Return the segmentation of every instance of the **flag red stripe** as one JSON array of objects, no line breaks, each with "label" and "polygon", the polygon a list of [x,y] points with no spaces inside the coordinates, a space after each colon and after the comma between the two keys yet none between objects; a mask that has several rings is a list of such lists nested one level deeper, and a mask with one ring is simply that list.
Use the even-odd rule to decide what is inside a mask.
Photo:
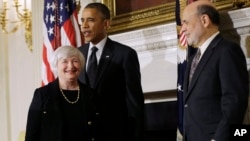
[{"label": "flag red stripe", "polygon": [[69,21],[69,20],[65,22],[63,28],[67,34],[64,34],[68,37],[65,39],[68,39],[71,45],[76,46],[76,41],[74,40],[76,35],[75,34],[74,28],[71,21]]},{"label": "flag red stripe", "polygon": [[50,82],[53,80],[54,80],[54,74],[52,72],[52,68],[51,70],[50,64],[47,57],[48,56],[47,53],[47,49],[44,45],[43,48],[43,62],[46,66],[47,81]]}]

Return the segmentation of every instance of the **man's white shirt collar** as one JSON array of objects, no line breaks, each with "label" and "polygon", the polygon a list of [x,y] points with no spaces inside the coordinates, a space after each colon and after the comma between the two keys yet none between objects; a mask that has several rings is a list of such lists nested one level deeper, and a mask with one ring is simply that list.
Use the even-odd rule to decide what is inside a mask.
[{"label": "man's white shirt collar", "polygon": [[[99,61],[102,53],[107,40],[107,36],[102,40],[98,43],[99,44],[93,45],[90,41],[88,52],[88,58],[89,58],[92,51],[93,50],[91,50],[93,46],[94,48],[94,46],[98,48],[98,51],[96,52],[97,62],[99,65]],[[88,60],[87,63],[86,65],[88,65]]]},{"label": "man's white shirt collar", "polygon": [[201,58],[207,48],[212,41],[220,32],[219,31],[215,33],[211,36],[199,47],[201,52],[201,54],[200,58]]}]

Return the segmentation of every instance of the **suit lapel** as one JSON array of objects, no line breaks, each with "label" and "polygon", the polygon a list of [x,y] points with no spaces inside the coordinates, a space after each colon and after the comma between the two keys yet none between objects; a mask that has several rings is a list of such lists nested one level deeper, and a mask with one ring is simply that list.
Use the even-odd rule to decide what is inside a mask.
[{"label": "suit lapel", "polygon": [[195,55],[194,53],[194,55],[189,57],[192,57],[188,59],[186,70],[184,77],[184,82],[183,86],[184,84],[183,88],[186,93],[188,91],[189,81],[189,76],[191,65],[191,63]]},{"label": "suit lapel", "polygon": [[[195,85],[195,84],[197,81],[202,71],[205,67],[209,59],[213,53],[215,47],[217,47],[217,45],[222,38],[220,34],[216,36],[209,45],[203,55],[196,69],[192,79],[187,89],[188,89],[186,96],[185,94],[185,99],[187,99]],[[191,63],[191,61],[188,66],[188,74],[189,74]],[[187,82],[188,80],[187,76],[188,76],[187,74],[186,76]]]},{"label": "suit lapel", "polygon": [[[107,68],[107,66],[110,64],[111,58],[112,60],[114,48],[112,44],[112,41],[108,38],[103,50],[101,57],[99,61],[99,63],[97,73],[96,79],[95,86],[98,84],[104,73]],[[86,67],[87,68],[86,64],[85,63],[85,65],[84,70],[80,76],[81,78],[82,76],[82,81],[84,84],[88,84],[87,75]],[[89,49],[89,44],[87,44],[81,48],[80,49],[80,50],[83,54],[85,57],[86,62],[87,62],[88,51]]]},{"label": "suit lapel", "polygon": [[112,45],[112,41],[108,38],[103,50],[99,63],[98,68],[96,82],[95,84],[97,85],[102,77],[107,68],[110,63],[111,60],[113,56],[114,46]]},{"label": "suit lapel", "polygon": [[86,45],[78,49],[83,53],[85,60],[85,64],[84,69],[80,75],[81,78],[82,76],[82,79],[81,79],[84,84],[87,84],[86,70],[87,66],[86,65],[88,53],[89,48],[89,44],[84,44]]},{"label": "suit lapel", "polygon": [[58,78],[53,82],[49,84],[51,85],[48,85],[48,93],[50,98],[49,99],[54,103],[50,103],[52,104],[56,107],[53,108],[58,109],[59,109],[60,112],[59,103],[59,97],[61,92],[59,90],[59,86],[60,88],[59,84],[59,80]]}]

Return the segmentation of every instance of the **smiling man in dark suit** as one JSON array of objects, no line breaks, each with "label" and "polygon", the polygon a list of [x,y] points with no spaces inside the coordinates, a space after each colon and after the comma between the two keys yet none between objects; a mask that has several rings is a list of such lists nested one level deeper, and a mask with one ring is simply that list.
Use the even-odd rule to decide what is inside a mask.
[{"label": "smiling man in dark suit", "polygon": [[[135,50],[127,46],[114,41],[108,38],[107,32],[110,25],[110,11],[104,4],[98,3],[89,3],[83,10],[81,20],[81,28],[86,44],[78,49],[84,54],[87,61],[85,69],[82,72],[79,78],[80,81],[90,86],[94,90],[93,94],[89,95],[88,106],[89,133],[95,141],[105,141],[103,140],[112,141],[143,141],[144,119],[144,98],[141,85],[141,79],[140,68],[137,54]],[[94,51],[94,57],[90,54]],[[94,50],[91,48],[97,48]]]},{"label": "smiling man in dark suit", "polygon": [[230,125],[237,124],[242,124],[248,101],[248,92],[249,90],[248,75],[246,64],[246,60],[241,48],[239,45],[223,38],[219,31],[220,15],[212,3],[207,0],[201,0],[189,4],[184,10],[182,20],[182,30],[185,34],[189,45],[197,46],[197,53],[190,57],[188,62],[187,69],[184,81],[184,141],[229,141],[229,131]]}]

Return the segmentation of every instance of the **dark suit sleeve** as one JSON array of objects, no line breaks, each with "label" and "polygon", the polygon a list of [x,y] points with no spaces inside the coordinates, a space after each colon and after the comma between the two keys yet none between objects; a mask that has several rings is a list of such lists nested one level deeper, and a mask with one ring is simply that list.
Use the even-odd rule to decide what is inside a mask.
[{"label": "dark suit sleeve", "polygon": [[139,62],[138,57],[136,51],[132,50],[128,53],[128,54],[125,60],[124,67],[123,65],[125,75],[127,91],[127,103],[129,118],[131,126],[135,126],[136,134],[137,141],[141,141],[143,140],[144,120],[144,98],[141,85],[141,78]]},{"label": "dark suit sleeve", "polygon": [[29,108],[27,122],[26,128],[26,132],[25,141],[39,141],[40,135],[41,118],[42,110],[42,98],[41,94],[37,88],[34,93],[34,95],[31,104]]},{"label": "dark suit sleeve", "polygon": [[222,92],[221,101],[221,109],[223,114],[220,122],[217,127],[217,129],[214,136],[214,139],[219,141],[222,140],[227,140],[229,135],[229,126],[233,124],[241,124],[243,120],[248,101],[248,90],[249,92],[248,83],[248,74],[246,66],[246,62],[245,57],[239,45],[234,44],[228,45],[227,43],[227,46],[223,51],[220,62],[219,63],[219,75]]}]

